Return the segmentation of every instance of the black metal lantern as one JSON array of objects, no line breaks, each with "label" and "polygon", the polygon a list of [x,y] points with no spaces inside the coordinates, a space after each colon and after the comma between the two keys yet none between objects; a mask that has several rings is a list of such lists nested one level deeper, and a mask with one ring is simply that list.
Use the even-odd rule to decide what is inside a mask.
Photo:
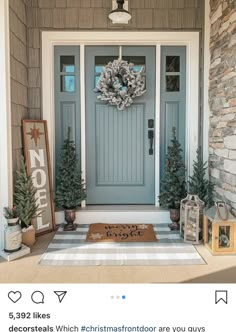
[{"label": "black metal lantern", "polygon": [[112,23],[117,24],[127,24],[130,19],[131,19],[131,15],[128,11],[123,8],[124,2],[124,0],[117,0],[117,8],[111,11],[109,15],[108,16]]}]

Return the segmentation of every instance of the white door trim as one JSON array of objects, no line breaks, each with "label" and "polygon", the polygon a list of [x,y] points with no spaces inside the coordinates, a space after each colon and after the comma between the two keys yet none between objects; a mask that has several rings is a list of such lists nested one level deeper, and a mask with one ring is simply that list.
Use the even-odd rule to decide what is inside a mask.
[{"label": "white door trim", "polygon": [[[161,90],[161,45],[157,43],[156,48],[156,102],[155,109],[156,107],[155,114],[155,140],[154,144],[155,152],[155,197],[157,197],[160,191],[160,185],[159,176],[157,180],[157,174],[160,174],[160,144],[159,146],[160,138],[160,110]],[[155,200],[156,204],[157,206],[157,200]]]},{"label": "white door trim", "polygon": [[0,61],[2,69],[1,73],[0,88],[0,118],[1,128],[0,151],[1,158],[0,159],[0,251],[3,247],[3,236],[4,232],[3,227],[4,224],[3,207],[12,204],[12,155],[11,132],[11,109],[10,86],[10,61],[9,38],[9,0],[0,1]]},{"label": "white door trim", "polygon": [[210,79],[209,81],[210,61],[211,57],[210,50],[210,32],[211,28],[210,15],[210,0],[206,0],[205,3],[205,11],[204,34],[204,64],[203,69],[204,67],[203,88],[203,113],[202,111],[203,117],[203,160],[208,162],[209,152],[209,118],[210,112],[209,103],[209,99],[208,95],[209,91],[209,87]]},{"label": "white door trim", "polygon": [[82,52],[81,63],[81,100],[81,152],[82,174],[85,179],[86,170],[85,157],[85,98],[84,87],[85,83],[84,62],[84,45],[155,45],[157,50],[156,83],[157,90],[156,103],[156,136],[155,152],[156,156],[155,177],[155,189],[156,187],[155,198],[159,193],[159,167],[160,153],[159,149],[160,119],[160,107],[158,97],[160,97],[160,49],[162,45],[179,45],[186,46],[187,53],[186,56],[187,61],[186,80],[186,144],[186,164],[189,175],[192,173],[192,162],[194,159],[198,145],[199,99],[198,93],[199,89],[199,32],[144,32],[116,31],[102,32],[94,31],[88,32],[72,31],[42,31],[42,93],[43,99],[42,108],[43,119],[47,120],[48,124],[49,143],[53,170],[54,162],[55,130],[54,111],[54,45],[81,45]]}]

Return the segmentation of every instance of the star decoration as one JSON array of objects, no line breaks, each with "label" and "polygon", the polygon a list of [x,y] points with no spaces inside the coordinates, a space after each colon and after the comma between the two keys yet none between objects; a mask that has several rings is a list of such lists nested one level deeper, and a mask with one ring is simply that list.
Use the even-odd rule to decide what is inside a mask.
[{"label": "star decoration", "polygon": [[93,240],[100,239],[102,238],[102,234],[98,233],[93,233],[92,232],[91,237]]},{"label": "star decoration", "polygon": [[37,147],[37,140],[40,139],[40,135],[41,135],[45,134],[39,131],[41,130],[38,128],[36,128],[35,123],[33,127],[34,128],[30,128],[30,132],[26,133],[27,135],[31,135],[31,139],[34,139],[35,144]]},{"label": "star decoration", "polygon": [[143,225],[138,225],[138,228],[144,230],[144,229],[148,229],[148,225],[142,224]]}]

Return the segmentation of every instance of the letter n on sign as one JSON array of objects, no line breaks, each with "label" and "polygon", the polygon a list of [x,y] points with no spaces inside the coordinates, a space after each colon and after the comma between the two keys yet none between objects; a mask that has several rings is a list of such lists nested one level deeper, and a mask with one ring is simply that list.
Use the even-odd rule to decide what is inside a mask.
[{"label": "letter n on sign", "polygon": [[42,234],[53,230],[55,227],[54,206],[53,201],[52,191],[51,170],[49,153],[47,129],[47,123],[43,120],[22,120],[23,128],[24,147],[24,151],[27,169],[28,174],[32,174],[33,185],[37,190],[36,194],[37,202],[39,206],[38,211],[40,214],[36,219],[36,235]]}]

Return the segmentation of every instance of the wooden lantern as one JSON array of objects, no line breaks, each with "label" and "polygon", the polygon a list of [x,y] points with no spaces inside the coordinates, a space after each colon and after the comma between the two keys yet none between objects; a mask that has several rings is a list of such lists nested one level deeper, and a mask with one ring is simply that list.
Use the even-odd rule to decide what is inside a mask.
[{"label": "wooden lantern", "polygon": [[230,212],[227,208],[226,204],[223,202],[217,202],[214,206],[207,210],[204,219],[204,240],[205,244],[210,251],[214,254],[236,254],[236,219]]},{"label": "wooden lantern", "polygon": [[187,194],[189,195],[181,201],[180,214],[180,234],[184,240],[184,242],[195,244],[201,243],[203,238],[203,218],[205,203],[196,195]]}]

